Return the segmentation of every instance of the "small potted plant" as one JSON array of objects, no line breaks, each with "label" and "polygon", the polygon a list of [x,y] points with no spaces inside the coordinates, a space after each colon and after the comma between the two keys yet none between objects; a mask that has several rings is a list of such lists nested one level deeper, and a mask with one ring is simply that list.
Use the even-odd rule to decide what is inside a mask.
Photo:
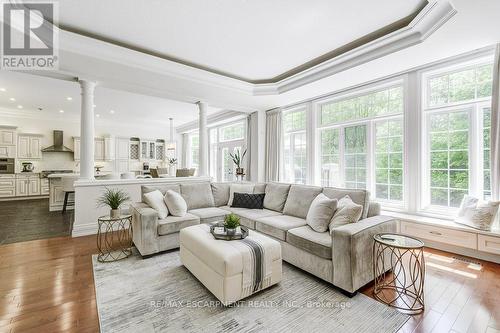
[{"label": "small potted plant", "polygon": [[130,200],[130,196],[124,191],[120,189],[114,189],[106,188],[102,195],[98,198],[97,203],[98,207],[102,207],[106,206],[110,207],[110,218],[118,218],[120,215],[120,206],[125,202]]},{"label": "small potted plant", "polygon": [[224,220],[224,226],[226,230],[227,235],[234,235],[236,232],[237,227],[240,226],[240,218],[236,215],[231,213],[231,214],[226,215],[225,219]]},{"label": "small potted plant", "polygon": [[246,154],[247,150],[245,149],[243,153],[244,154],[240,154],[240,150],[238,149],[233,153],[235,154],[230,153],[230,156],[233,162],[236,166],[236,175],[244,175],[244,168],[241,167],[241,165],[243,161],[243,159]]},{"label": "small potted plant", "polygon": [[171,176],[175,176],[176,174],[176,172],[177,158],[170,158],[168,159],[169,169],[169,175]]}]

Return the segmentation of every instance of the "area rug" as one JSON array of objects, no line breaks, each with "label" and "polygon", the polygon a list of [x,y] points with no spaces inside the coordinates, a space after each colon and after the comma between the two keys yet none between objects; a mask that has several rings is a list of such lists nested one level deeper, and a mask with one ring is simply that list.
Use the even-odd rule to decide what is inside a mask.
[{"label": "area rug", "polygon": [[101,332],[253,332],[395,332],[408,320],[408,316],[401,313],[362,294],[349,298],[327,283],[287,263],[283,262],[283,279],[281,283],[251,296],[229,307],[222,306],[217,300],[180,262],[179,252],[176,250],[144,259],[136,252],[129,258],[114,263],[101,263],[93,256],[94,275],[97,303]]}]

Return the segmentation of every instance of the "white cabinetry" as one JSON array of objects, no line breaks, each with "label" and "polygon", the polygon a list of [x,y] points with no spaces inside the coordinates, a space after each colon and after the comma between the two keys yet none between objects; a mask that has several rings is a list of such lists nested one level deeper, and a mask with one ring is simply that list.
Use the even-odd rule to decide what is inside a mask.
[{"label": "white cabinetry", "polygon": [[16,197],[29,196],[38,196],[41,194],[40,189],[40,181],[39,174],[32,174],[28,175],[24,174],[18,174],[15,179],[16,187]]},{"label": "white cabinetry", "polygon": [[32,134],[18,134],[18,144],[17,146],[18,158],[23,159],[41,159],[42,156],[41,151],[41,145],[42,135]]},{"label": "white cabinetry", "polygon": [[49,207],[49,211],[58,211],[62,210],[63,205],[64,201],[64,193],[63,189],[62,180],[61,178],[50,178],[49,183],[50,181],[50,186]]},{"label": "white cabinetry", "polygon": [[0,146],[0,158],[15,158],[16,156],[16,147],[12,145],[8,146]]},{"label": "white cabinetry", "polygon": [[130,138],[119,138],[119,137],[115,139],[115,158],[116,156],[115,164],[115,172],[120,173],[129,171],[130,148]]},{"label": "white cabinetry", "polygon": [[6,126],[0,126],[0,145],[15,145],[16,142],[15,137],[16,139],[16,127]]},{"label": "white cabinetry", "polygon": [[141,160],[155,160],[156,158],[156,142],[151,140],[141,140],[140,143],[140,156]]},{"label": "white cabinetry", "polygon": [[0,198],[5,198],[14,197],[16,194],[16,182],[15,175],[11,174],[5,175],[1,175],[0,173]]},{"label": "white cabinetry", "polygon": [[[105,138],[94,138],[94,161],[113,161],[114,157],[113,141],[111,137]],[[74,160],[79,161],[81,157],[80,155],[81,151],[80,146],[81,148],[81,141],[80,137],[73,137],[74,147],[73,146],[74,156]]]}]

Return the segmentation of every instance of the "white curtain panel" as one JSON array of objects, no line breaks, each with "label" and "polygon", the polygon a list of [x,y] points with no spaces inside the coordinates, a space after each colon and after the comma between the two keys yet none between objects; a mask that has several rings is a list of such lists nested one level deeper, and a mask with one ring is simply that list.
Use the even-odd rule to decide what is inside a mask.
[{"label": "white curtain panel", "polygon": [[490,152],[491,170],[492,200],[500,200],[500,44],[497,44],[494,63],[493,80],[492,105],[491,114],[491,148]]},{"label": "white curtain panel", "polygon": [[251,180],[251,154],[252,132],[251,134],[252,126],[252,116],[256,113],[251,113],[253,114],[248,115],[246,119],[246,143],[245,147],[246,151],[244,166],[245,165],[246,180]]},{"label": "white curtain panel", "polygon": [[282,113],[280,109],[267,112],[266,117],[266,160],[265,169],[266,181],[279,181],[280,173],[281,140],[282,134]]},{"label": "white curtain panel", "polygon": [[182,149],[181,153],[182,161],[181,166],[182,164],[182,168],[188,168],[188,155],[189,137],[187,133],[183,133],[182,136]]}]

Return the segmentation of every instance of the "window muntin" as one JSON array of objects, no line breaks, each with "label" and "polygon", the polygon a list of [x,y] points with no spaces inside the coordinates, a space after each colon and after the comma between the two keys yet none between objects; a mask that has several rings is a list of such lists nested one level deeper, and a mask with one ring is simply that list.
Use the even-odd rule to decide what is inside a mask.
[{"label": "window muntin", "polygon": [[482,109],[483,117],[482,116],[483,135],[482,139],[483,157],[483,194],[484,200],[489,200],[491,197],[491,172],[490,153],[490,149],[491,117],[491,108],[487,107],[487,108]]},{"label": "window muntin", "polygon": [[482,65],[434,76],[428,79],[428,87],[429,93],[427,102],[429,107],[436,107],[461,102],[471,101],[482,98],[487,98],[491,96],[492,86],[492,64],[484,64]]},{"label": "window muntin", "polygon": [[375,197],[382,200],[403,201],[403,123],[402,119],[391,119],[377,122],[375,126]]},{"label": "window muntin", "polygon": [[319,137],[319,164],[321,186],[337,186],[370,189],[377,200],[384,200],[390,205],[399,206],[403,205],[403,126],[402,115],[404,107],[403,85],[393,85],[383,89],[379,89],[347,99],[335,100],[318,104]]},{"label": "window muntin", "polygon": [[489,136],[490,120],[487,106],[491,102],[492,82],[492,64],[485,62],[434,75],[424,75],[424,84],[427,88],[424,109],[425,118],[424,127],[424,135],[427,139],[424,145],[424,179],[421,208],[425,210],[450,213],[459,206],[464,194],[478,195],[488,199],[490,192]]},{"label": "window muntin", "polygon": [[190,167],[193,168],[198,168],[199,166],[199,135],[197,134],[191,134],[190,137]]},{"label": "window muntin", "polygon": [[240,122],[234,123],[227,126],[221,127],[219,130],[219,139],[221,142],[225,142],[235,140],[243,140],[245,135],[245,129],[244,122],[242,121]]},{"label": "window muntin", "polygon": [[283,113],[283,128],[284,132],[283,141],[283,154],[284,158],[283,169],[283,181],[288,182],[305,184],[307,180],[307,147],[306,124],[306,109],[300,109],[298,110],[288,111]]},{"label": "window muntin", "polygon": [[453,207],[459,207],[463,196],[469,193],[469,112],[460,110],[429,115],[429,142],[430,164],[429,172],[430,186],[430,205]]},{"label": "window muntin", "polygon": [[376,117],[388,115],[399,114],[403,112],[403,86],[395,86],[397,87],[387,88],[366,94],[358,96],[326,103],[320,105],[320,124],[325,125]]}]

